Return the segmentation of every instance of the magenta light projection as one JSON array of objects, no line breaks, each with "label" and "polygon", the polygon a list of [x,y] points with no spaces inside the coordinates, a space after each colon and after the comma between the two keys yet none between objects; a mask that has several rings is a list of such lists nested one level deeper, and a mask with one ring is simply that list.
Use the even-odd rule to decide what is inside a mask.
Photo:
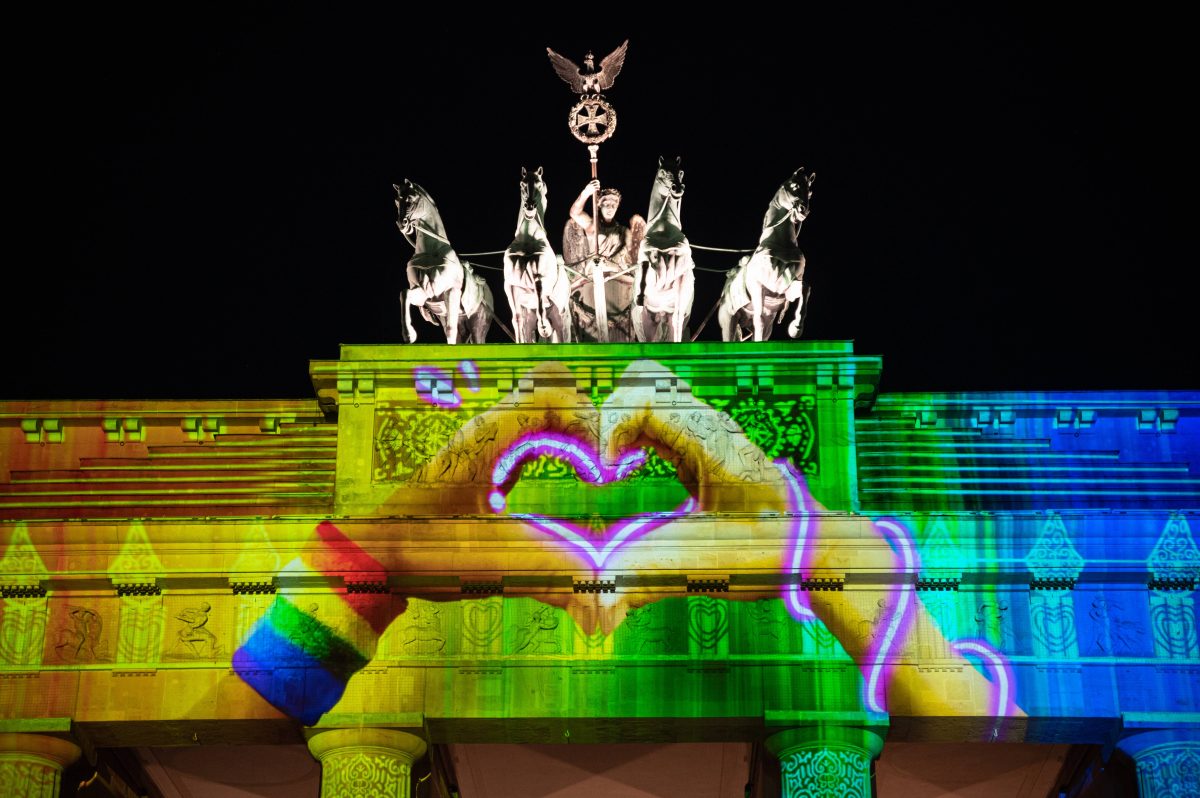
[{"label": "magenta light projection", "polygon": [[[413,369],[414,386],[418,396],[421,400],[436,407],[452,409],[462,406],[462,398],[455,386],[454,375],[441,367],[419,366]],[[480,389],[478,368],[472,361],[464,360],[459,363],[458,370],[466,382],[466,389],[472,393],[477,393]]]},{"label": "magenta light projection", "polygon": [[[609,484],[623,480],[645,462],[646,454],[641,449],[627,453],[612,467],[605,466],[595,450],[567,436],[555,433],[540,432],[525,435],[517,439],[497,458],[492,475],[493,488],[488,501],[494,512],[503,512],[506,507],[505,485],[511,487],[522,465],[543,455],[554,457],[569,463],[582,481],[596,485]],[[601,569],[610,555],[618,549],[666,523],[693,512],[697,506],[695,499],[690,497],[672,510],[642,514],[620,520],[604,530],[601,547],[597,548],[589,538],[594,535],[567,521],[536,514],[511,513],[512,517],[525,520],[535,527],[570,544],[597,569]]]},{"label": "magenta light projection", "polygon": [[[591,568],[601,570],[614,552],[672,521],[698,510],[698,503],[693,496],[667,511],[645,512],[616,520],[597,538],[595,531],[567,520],[542,514],[510,511],[507,495],[517,486],[524,465],[546,455],[570,465],[579,480],[597,487],[623,481],[647,461],[643,449],[627,452],[613,465],[606,465],[593,445],[566,434],[550,432],[526,433],[511,444],[494,460],[488,502],[494,512],[523,520],[542,532],[569,544],[576,555]],[[871,522],[881,538],[887,542],[894,555],[890,568],[902,576],[895,591],[879,601],[879,634],[867,648],[859,663],[863,673],[862,702],[869,711],[887,713],[887,692],[895,666],[895,655],[911,633],[918,607],[913,576],[920,572],[920,560],[911,531],[899,521],[885,518]],[[796,621],[805,623],[820,620],[812,608],[804,582],[811,569],[819,511],[801,473],[785,458],[774,462],[788,491],[789,540],[782,569],[791,578],[782,590],[785,607]],[[1013,700],[1014,681],[1009,663],[997,650],[980,640],[964,640],[951,644],[956,652],[971,659],[991,683],[998,716],[1007,716],[1019,710]]]},{"label": "magenta light projection", "polygon": [[986,673],[995,686],[995,695],[994,716],[1005,717],[1016,714],[1016,707],[1012,698],[1012,688],[1014,681],[1010,662],[990,644],[977,638],[951,642],[951,649],[962,655],[974,655],[984,662]]},{"label": "magenta light projection", "polygon": [[[894,646],[905,638],[912,625],[912,614],[914,586],[906,581],[900,585],[898,598],[887,617],[885,631],[877,643],[872,643],[867,652],[867,680],[864,689],[864,701],[871,710],[886,713],[886,685],[885,672],[888,658]],[[882,519],[874,522],[889,544],[900,556],[901,561],[897,567],[901,574],[914,574],[917,569],[917,559],[911,537],[906,527],[891,519]]]},{"label": "magenta light projection", "polygon": [[785,605],[792,616],[801,623],[818,619],[809,606],[807,591],[802,590],[798,580],[802,579],[808,567],[810,557],[809,536],[812,514],[811,499],[802,486],[802,477],[791,462],[785,459],[774,461],[788,487],[789,509],[792,519],[791,543],[788,552],[788,573],[797,579],[785,588],[784,595]]}]

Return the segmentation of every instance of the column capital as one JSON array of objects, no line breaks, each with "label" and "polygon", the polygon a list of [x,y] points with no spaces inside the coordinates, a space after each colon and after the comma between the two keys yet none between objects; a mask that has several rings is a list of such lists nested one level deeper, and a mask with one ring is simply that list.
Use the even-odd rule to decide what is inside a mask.
[{"label": "column capital", "polygon": [[427,749],[427,743],[419,736],[398,730],[375,728],[353,728],[349,729],[336,729],[320,732],[309,739],[308,746],[314,757],[320,762],[340,748],[353,748],[358,750],[371,749],[381,749],[392,755],[398,756],[406,760],[410,764],[423,756]]},{"label": "column capital", "polygon": [[376,728],[351,728],[322,731],[308,740],[309,750],[322,765],[321,798],[367,798],[384,795],[406,798],[411,794],[411,771],[413,763],[425,753],[427,745],[423,739],[411,733],[396,730]]},{"label": "column capital", "polygon": [[1116,745],[1135,760],[1141,798],[1200,798],[1200,728],[1178,728],[1149,730],[1132,734],[1119,741]]},{"label": "column capital", "polygon": [[816,747],[852,749],[860,752],[870,760],[877,758],[881,753],[884,740],[880,734],[864,728],[823,724],[790,729],[779,732],[766,739],[765,745],[772,754],[781,759],[799,749]]},{"label": "column capital", "polygon": [[64,768],[74,762],[81,755],[81,748],[70,741],[45,735],[26,733],[0,733],[0,785],[6,798],[57,798],[60,791],[61,774]]},{"label": "column capital", "polygon": [[884,737],[865,728],[825,724],[818,724],[779,732],[765,740],[767,749],[780,760],[784,798],[868,798],[871,794],[871,763],[882,751]]},{"label": "column capital", "polygon": [[61,769],[75,762],[82,753],[80,747],[69,741],[61,738],[38,734],[24,733],[0,733],[0,758],[11,759],[34,759],[43,760],[45,764]]}]

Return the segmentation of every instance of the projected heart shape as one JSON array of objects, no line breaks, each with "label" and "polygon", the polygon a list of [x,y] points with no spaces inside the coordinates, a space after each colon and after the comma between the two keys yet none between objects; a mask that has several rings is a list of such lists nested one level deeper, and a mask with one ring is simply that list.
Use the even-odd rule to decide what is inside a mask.
[{"label": "projected heart shape", "polygon": [[[514,441],[498,458],[492,472],[492,491],[489,496],[489,504],[496,513],[505,512],[508,502],[503,486],[512,486],[515,476],[525,463],[547,454],[569,463],[581,481],[600,489],[622,482],[646,462],[646,454],[641,449],[627,453],[612,467],[605,466],[595,448],[568,436],[556,433],[539,432],[525,435]],[[672,509],[644,513],[619,519],[607,525],[598,535],[593,531],[585,531],[566,519],[531,513],[509,512],[510,517],[522,519],[536,528],[569,544],[597,569],[602,568],[609,557],[620,548],[661,526],[694,511],[698,504],[691,496]]]}]

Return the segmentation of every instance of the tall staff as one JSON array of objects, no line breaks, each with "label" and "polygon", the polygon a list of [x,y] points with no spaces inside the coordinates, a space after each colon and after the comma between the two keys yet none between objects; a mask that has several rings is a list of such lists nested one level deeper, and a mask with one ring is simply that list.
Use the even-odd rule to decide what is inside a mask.
[{"label": "tall staff", "polygon": [[[582,98],[569,112],[568,125],[573,136],[588,147],[592,180],[598,179],[599,145],[611,137],[615,132],[617,121],[616,111],[600,93],[612,86],[623,65],[628,45],[627,41],[603,59],[598,71],[595,67],[593,54],[589,51],[585,57],[583,69],[570,60],[547,48],[547,52],[556,73]],[[603,267],[599,246],[599,191],[592,195],[592,234],[594,254],[592,266],[592,278],[595,295],[594,301],[598,339],[604,342],[608,340],[607,304],[605,298]]]}]

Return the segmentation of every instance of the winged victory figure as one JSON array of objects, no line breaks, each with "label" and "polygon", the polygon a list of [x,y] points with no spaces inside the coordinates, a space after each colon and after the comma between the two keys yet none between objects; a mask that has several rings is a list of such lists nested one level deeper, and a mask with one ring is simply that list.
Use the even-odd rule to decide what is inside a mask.
[{"label": "winged victory figure", "polygon": [[622,45],[600,61],[600,70],[595,69],[593,53],[589,51],[585,57],[583,69],[569,59],[547,47],[547,52],[556,73],[578,94],[598,94],[612,86],[622,68],[629,42],[626,40]]}]

